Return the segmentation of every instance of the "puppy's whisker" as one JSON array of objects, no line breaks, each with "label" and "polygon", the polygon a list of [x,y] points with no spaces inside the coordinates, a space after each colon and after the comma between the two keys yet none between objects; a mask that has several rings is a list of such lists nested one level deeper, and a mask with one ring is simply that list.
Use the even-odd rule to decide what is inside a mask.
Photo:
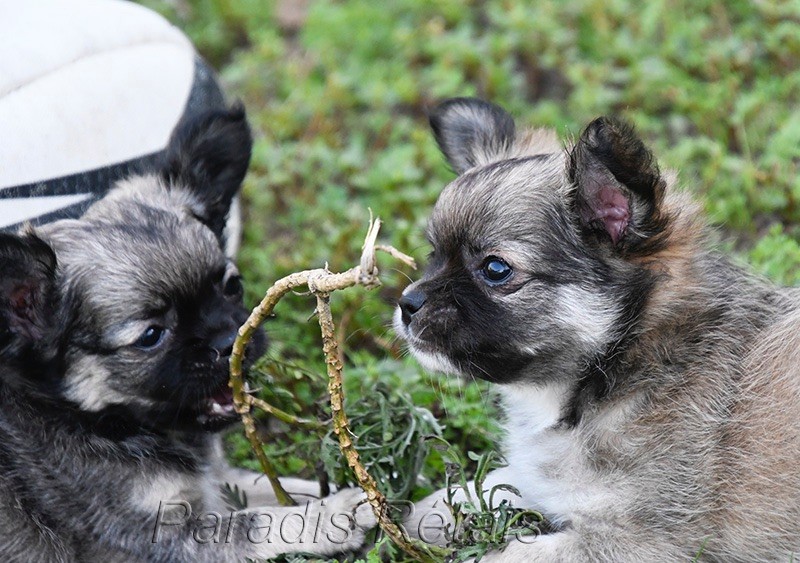
[{"label": "puppy's whisker", "polygon": [[405,277],[408,282],[412,284],[413,280],[407,273],[400,269],[395,267],[393,267],[388,270],[395,272],[396,272]]}]

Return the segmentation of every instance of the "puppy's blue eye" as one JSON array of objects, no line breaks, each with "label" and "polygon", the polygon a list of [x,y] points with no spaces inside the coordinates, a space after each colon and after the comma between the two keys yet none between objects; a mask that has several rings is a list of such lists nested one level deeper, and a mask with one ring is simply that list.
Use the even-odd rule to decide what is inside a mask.
[{"label": "puppy's blue eye", "polygon": [[500,284],[506,281],[511,277],[513,270],[504,260],[494,257],[489,257],[483,265],[481,272],[490,285]]},{"label": "puppy's blue eye", "polygon": [[151,349],[159,345],[162,341],[166,332],[165,328],[157,326],[150,326],[143,332],[134,344],[134,346],[143,349]]}]

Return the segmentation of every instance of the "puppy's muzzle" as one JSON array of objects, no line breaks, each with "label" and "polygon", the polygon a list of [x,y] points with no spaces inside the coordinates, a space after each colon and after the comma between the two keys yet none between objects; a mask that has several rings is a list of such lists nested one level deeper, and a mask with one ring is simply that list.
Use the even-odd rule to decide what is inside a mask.
[{"label": "puppy's muzzle", "polygon": [[426,301],[426,296],[424,292],[417,289],[412,290],[403,294],[398,303],[401,311],[401,317],[404,324],[408,326],[411,322],[414,314],[418,312],[424,305]]}]

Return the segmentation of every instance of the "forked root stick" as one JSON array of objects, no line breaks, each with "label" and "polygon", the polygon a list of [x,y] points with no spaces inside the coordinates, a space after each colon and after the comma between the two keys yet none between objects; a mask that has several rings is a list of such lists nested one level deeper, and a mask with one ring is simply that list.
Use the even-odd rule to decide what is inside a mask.
[{"label": "forked root stick", "polygon": [[245,348],[255,330],[268,318],[282,297],[298,287],[305,286],[317,298],[317,309],[327,368],[333,429],[339,440],[340,449],[365,493],[382,530],[405,552],[421,561],[441,561],[448,551],[410,539],[389,517],[386,498],[378,489],[376,483],[363,466],[353,440],[344,406],[344,398],[341,361],[329,304],[330,293],[357,285],[371,289],[380,285],[375,259],[375,250],[380,250],[415,268],[414,259],[389,246],[375,244],[381,224],[379,219],[371,219],[359,265],[341,273],[332,273],[327,268],[310,270],[294,273],[279,280],[273,285],[239,330],[230,360],[230,383],[237,412],[241,415],[247,437],[281,504],[290,505],[295,503],[281,486],[277,474],[267,458],[257,434],[251,408],[255,406],[273,414],[280,413],[284,422],[308,425],[313,423],[297,419],[248,394],[243,378],[242,369]]}]

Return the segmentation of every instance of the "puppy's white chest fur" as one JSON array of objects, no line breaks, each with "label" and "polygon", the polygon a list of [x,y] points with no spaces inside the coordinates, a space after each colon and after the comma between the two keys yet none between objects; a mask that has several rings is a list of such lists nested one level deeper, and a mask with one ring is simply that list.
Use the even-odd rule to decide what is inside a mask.
[{"label": "puppy's white chest fur", "polygon": [[493,482],[513,484],[521,493],[520,505],[540,511],[555,525],[571,521],[588,512],[593,512],[614,501],[614,494],[597,474],[588,465],[581,437],[577,431],[556,428],[568,391],[566,386],[553,384],[540,387],[510,385],[500,388],[507,416],[505,450],[508,466],[493,473]]}]

